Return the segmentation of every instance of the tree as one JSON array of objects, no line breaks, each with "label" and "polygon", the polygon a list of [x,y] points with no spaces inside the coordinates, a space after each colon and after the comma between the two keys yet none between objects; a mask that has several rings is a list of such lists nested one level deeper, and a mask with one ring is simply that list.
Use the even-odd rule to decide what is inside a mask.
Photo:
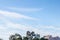
[{"label": "tree", "polygon": [[22,39],[21,35],[16,33],[15,35],[11,35],[9,38],[9,40],[22,40]]},{"label": "tree", "polygon": [[21,35],[16,33],[15,36],[16,40],[22,40],[22,39]]},{"label": "tree", "polygon": [[27,36],[28,40],[32,40],[33,37],[30,31],[27,31],[26,34],[26,38]]},{"label": "tree", "polygon": [[0,38],[0,40],[4,40],[2,39]]},{"label": "tree", "polygon": [[33,40],[41,40],[38,38],[33,38]]},{"label": "tree", "polygon": [[27,31],[26,34],[27,37],[31,36],[31,32],[29,31]]},{"label": "tree", "polygon": [[28,38],[27,37],[23,37],[23,40],[28,40]]},{"label": "tree", "polygon": [[39,40],[49,40],[47,39],[46,39],[43,37]]},{"label": "tree", "polygon": [[9,38],[9,40],[15,40],[15,35],[11,35]]},{"label": "tree", "polygon": [[35,32],[33,30],[31,33],[32,36],[35,36]]},{"label": "tree", "polygon": [[40,38],[40,34],[35,34],[35,38],[39,38],[38,39]]}]

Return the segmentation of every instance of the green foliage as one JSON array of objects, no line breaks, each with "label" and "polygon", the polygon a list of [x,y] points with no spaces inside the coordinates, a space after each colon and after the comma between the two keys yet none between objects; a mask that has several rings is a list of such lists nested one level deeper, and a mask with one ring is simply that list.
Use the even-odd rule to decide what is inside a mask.
[{"label": "green foliage", "polygon": [[23,37],[23,40],[28,40],[28,38],[27,37]]},{"label": "green foliage", "polygon": [[[39,39],[40,35],[35,34],[35,32],[31,31],[33,32],[27,31],[26,33],[26,37],[22,37],[24,38],[22,39],[21,35],[16,33],[16,34],[10,36],[9,40],[41,40]],[[35,38],[33,38],[34,35]]]},{"label": "green foliage", "polygon": [[[43,36],[41,39],[39,34],[35,34],[35,32],[26,31],[28,32],[25,34],[27,34],[25,38],[24,36],[23,39],[21,38],[23,37],[19,34],[17,34],[11,35],[9,40],[11,40],[49,40],[44,38]],[[31,35],[30,36],[30,34],[31,34]]]},{"label": "green foliage", "polygon": [[4,40],[2,39],[0,39],[0,40]]},{"label": "green foliage", "polygon": [[42,37],[40,40],[49,40],[47,39],[46,39]]},{"label": "green foliage", "polygon": [[35,38],[32,40],[39,40],[41,39]]},{"label": "green foliage", "polygon": [[9,39],[10,40],[22,40],[22,38],[20,34],[14,34],[16,35],[11,35]]}]

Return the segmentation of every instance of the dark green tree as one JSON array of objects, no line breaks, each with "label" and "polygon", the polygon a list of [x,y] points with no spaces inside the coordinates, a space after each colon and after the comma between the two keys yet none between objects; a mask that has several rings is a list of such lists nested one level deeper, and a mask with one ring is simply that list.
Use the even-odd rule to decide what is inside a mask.
[{"label": "dark green tree", "polygon": [[23,37],[23,40],[28,40],[28,38],[27,37]]},{"label": "dark green tree", "polygon": [[16,33],[15,35],[15,39],[18,40],[22,40],[22,39],[21,35]]},{"label": "dark green tree", "polygon": [[42,40],[47,40],[49,39],[45,39],[43,36],[42,38],[39,39]]},{"label": "dark green tree", "polygon": [[33,38],[33,40],[41,40],[38,38]]},{"label": "dark green tree", "polygon": [[4,40],[2,39],[0,38],[0,40]]},{"label": "dark green tree", "polygon": [[9,40],[22,40],[22,38],[20,34],[14,34],[16,35],[11,35],[9,38]]}]

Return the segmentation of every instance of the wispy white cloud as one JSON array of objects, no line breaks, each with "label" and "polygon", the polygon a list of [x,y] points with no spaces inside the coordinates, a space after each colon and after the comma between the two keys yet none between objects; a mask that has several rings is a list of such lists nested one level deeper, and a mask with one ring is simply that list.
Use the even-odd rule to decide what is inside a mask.
[{"label": "wispy white cloud", "polygon": [[4,11],[0,10],[0,14],[5,16],[8,17],[20,19],[20,18],[27,19],[33,20],[37,20],[39,19],[35,18],[23,15],[19,13],[14,12]]},{"label": "wispy white cloud", "polygon": [[[47,35],[59,36],[58,33],[54,33],[57,31],[51,32],[53,31],[43,30],[39,29],[39,27],[34,27],[29,25],[25,25],[24,23],[24,25],[20,24],[16,24],[11,22],[6,24],[8,25],[7,26],[14,29],[19,29],[25,31],[25,32],[29,30],[30,31],[35,31],[37,33],[41,34],[43,37],[43,35]],[[58,28],[56,28],[53,26],[49,26],[45,28],[41,27],[44,29],[45,29],[49,28],[54,30],[58,30]],[[56,35],[56,34],[57,34],[58,35]]]},{"label": "wispy white cloud", "polygon": [[[11,34],[14,34],[14,33],[21,33],[22,31],[20,32],[20,31],[17,31],[19,29],[19,30],[22,30],[25,31],[26,28],[28,30],[29,27],[26,27],[25,25],[18,24],[12,22],[6,18],[7,16],[8,18],[13,18],[13,19],[16,18],[16,19],[21,19],[22,17],[23,19],[29,19],[29,20],[38,20],[36,18],[33,18],[28,16],[22,15],[18,13],[15,13],[15,12],[3,11],[3,10],[0,10],[0,21],[1,23],[0,23],[0,38],[3,38],[3,39],[8,40],[9,37]],[[25,27],[24,29],[23,27]],[[29,30],[31,30],[31,28]],[[16,30],[14,30],[15,28]],[[11,28],[13,28],[11,29]],[[7,35],[7,36],[6,35]],[[3,37],[4,37],[4,38]]]},{"label": "wispy white cloud", "polygon": [[60,27],[52,26],[45,26],[44,28],[48,29],[59,30],[60,30]]},{"label": "wispy white cloud", "polygon": [[4,17],[0,15],[0,19],[4,19]]},{"label": "wispy white cloud", "polygon": [[5,30],[6,28],[2,25],[0,25],[0,30]]},{"label": "wispy white cloud", "polygon": [[[13,12],[5,11],[0,10],[0,15],[1,13],[0,19],[5,23],[2,25],[0,25],[0,37],[6,39],[7,40],[11,34],[13,34],[17,32],[18,33],[20,33],[24,31],[25,33],[27,30],[32,31],[36,31],[34,32],[38,33],[42,35],[46,35],[49,34],[55,36],[55,34],[59,36],[60,34],[58,33],[54,33],[56,32],[52,33],[50,31],[46,30],[41,30],[41,28],[46,29],[47,29],[60,30],[60,28],[57,28],[53,26],[40,26],[36,25],[39,27],[33,27],[32,25],[28,25],[27,23],[27,25],[23,24],[20,24],[12,22],[9,20],[5,18],[7,17],[16,18],[18,19],[21,18],[33,20],[36,20],[36,18],[33,18],[28,16],[22,15],[18,13]],[[5,15],[6,17],[4,17]],[[15,30],[14,31],[14,29],[15,29]],[[21,30],[23,31],[20,31]],[[7,36],[6,37],[6,35],[7,35]]]},{"label": "wispy white cloud", "polygon": [[31,12],[40,11],[44,8],[20,8],[12,7],[8,7],[8,9],[19,11],[24,12]]},{"label": "wispy white cloud", "polygon": [[36,32],[40,30],[36,28],[29,25],[22,24],[18,24],[11,22],[6,22],[6,24],[5,25],[10,28],[23,30],[24,31],[29,31],[27,30],[32,31],[36,31]]},{"label": "wispy white cloud", "polygon": [[60,27],[49,25],[51,26],[46,25],[46,26],[37,25],[36,28],[38,27],[38,29],[47,29],[52,30],[50,29],[56,30],[60,30]]},{"label": "wispy white cloud", "polygon": [[[43,35],[47,35],[47,34],[53,35],[53,36],[60,35],[59,33],[56,33],[54,32],[54,33],[51,33],[50,31],[47,31],[47,30],[41,30],[41,29],[39,29],[39,27],[33,27],[33,26],[27,24],[26,26],[25,24],[18,24],[18,23],[15,23],[10,21],[11,20],[3,19],[5,22],[4,26],[2,25],[0,27],[2,29],[2,26],[4,27],[3,29],[5,30],[2,31],[0,31],[0,35],[2,35],[0,36],[2,38],[7,40],[11,34],[14,34],[14,33],[20,33],[24,31],[25,32],[29,30],[29,31],[35,31],[37,33],[41,34],[43,36]],[[54,27],[54,26],[41,26],[41,28],[45,28],[46,29],[46,28],[52,28],[54,29],[57,30],[57,28]],[[4,29],[5,27],[6,29]],[[22,30],[21,32],[20,30]],[[13,28],[11,29],[11,28]],[[25,34],[23,33],[23,34]],[[6,35],[8,35],[6,36]],[[15,29],[15,30],[14,29]],[[2,37],[1,36],[2,36]],[[4,37],[4,38],[3,38]]]}]

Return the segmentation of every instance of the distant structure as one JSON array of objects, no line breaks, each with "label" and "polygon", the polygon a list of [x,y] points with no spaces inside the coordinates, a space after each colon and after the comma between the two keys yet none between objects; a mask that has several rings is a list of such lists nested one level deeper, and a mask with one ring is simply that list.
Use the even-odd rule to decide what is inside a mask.
[{"label": "distant structure", "polygon": [[52,40],[60,40],[60,37],[56,36],[58,37],[53,37],[50,35],[44,36],[45,39]]},{"label": "distant structure", "polygon": [[50,40],[60,40],[60,37],[52,37],[50,38],[48,39]]},{"label": "distant structure", "polygon": [[52,37],[51,35],[47,35],[43,37],[46,39],[48,39]]}]

